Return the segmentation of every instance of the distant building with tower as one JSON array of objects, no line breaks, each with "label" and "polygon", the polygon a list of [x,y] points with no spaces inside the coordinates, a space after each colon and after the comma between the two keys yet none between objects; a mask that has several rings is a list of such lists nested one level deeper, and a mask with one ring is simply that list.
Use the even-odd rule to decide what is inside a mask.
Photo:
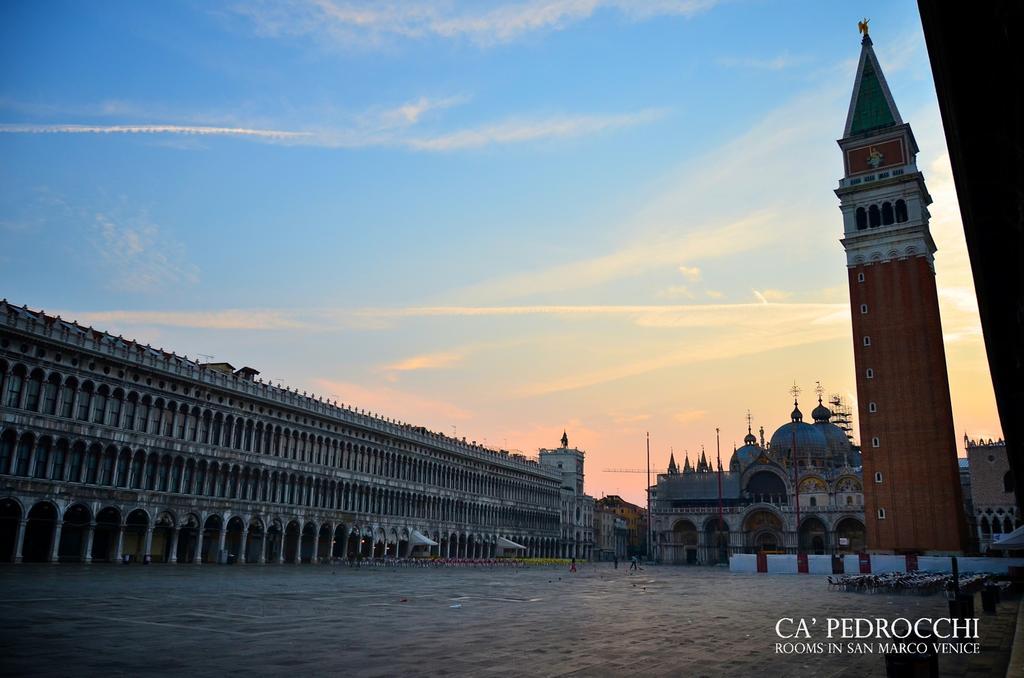
[{"label": "distant building with tower", "polygon": [[866,539],[868,550],[883,552],[950,553],[964,550],[967,541],[949,387],[936,287],[933,255],[937,249],[929,230],[929,194],[916,163],[918,147],[910,126],[901,119],[873,49],[866,25],[862,23],[862,47],[843,138],[838,141],[843,153],[845,173],[836,192],[844,220],[843,245],[847,255],[861,440],[863,453]]},{"label": "distant building with tower", "polygon": [[594,543],[594,498],[584,493],[584,471],[585,453],[577,448],[570,448],[567,433],[563,432],[560,447],[553,449],[540,449],[538,459],[542,467],[560,472],[562,478],[560,495],[561,518],[559,551],[561,557],[591,559]]},{"label": "distant building with tower", "polygon": [[1014,478],[1009,463],[1005,442],[1001,440],[970,440],[965,434],[964,443],[967,451],[970,473],[971,519],[976,529],[979,550],[983,553],[987,551],[994,540],[1024,524],[1017,510],[1014,488]]}]

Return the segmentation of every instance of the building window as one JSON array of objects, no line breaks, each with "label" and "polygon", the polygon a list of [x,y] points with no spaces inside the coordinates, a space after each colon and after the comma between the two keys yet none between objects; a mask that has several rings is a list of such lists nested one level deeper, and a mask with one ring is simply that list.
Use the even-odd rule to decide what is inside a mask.
[{"label": "building window", "polygon": [[867,368],[866,371],[866,378],[869,379],[873,379],[874,377],[874,372],[872,368]]},{"label": "building window", "polygon": [[866,304],[861,304],[860,306],[860,310],[861,314],[867,314],[868,312],[868,305]]},{"label": "building window", "polygon": [[874,479],[876,483],[882,483],[883,481],[883,476],[881,472],[876,472],[874,475]]},{"label": "building window", "polygon": [[858,207],[856,211],[855,216],[856,226],[857,230],[865,230],[867,227],[867,215],[866,210],[862,207]]},{"label": "building window", "polygon": [[884,202],[882,205],[882,221],[883,225],[890,225],[894,223],[893,208],[891,202]]},{"label": "building window", "polygon": [[816,497],[811,497],[809,500],[809,506],[813,507],[817,507],[817,502]]},{"label": "building window", "polygon": [[867,347],[871,346],[871,340],[870,336],[865,335],[863,338],[863,346]]},{"label": "building window", "polygon": [[884,508],[879,508],[877,511],[877,515],[879,519],[885,519],[886,517],[886,513]]},{"label": "building window", "polygon": [[874,402],[869,402],[869,412],[873,413],[877,412],[877,404]]},{"label": "building window", "polygon": [[864,272],[859,272],[857,278],[857,283],[861,283],[865,282],[865,276]]},{"label": "building window", "polygon": [[908,219],[907,207],[904,200],[900,199],[895,202],[895,220],[899,223],[905,223]]},{"label": "building window", "polygon": [[846,499],[846,504],[849,505],[853,505],[853,496],[847,496]]},{"label": "building window", "polygon": [[878,227],[881,223],[881,217],[879,209],[877,205],[871,205],[869,209],[869,224],[871,228]]},{"label": "building window", "polygon": [[877,437],[873,437],[872,440],[872,447],[875,448],[879,448],[880,446],[880,439]]}]

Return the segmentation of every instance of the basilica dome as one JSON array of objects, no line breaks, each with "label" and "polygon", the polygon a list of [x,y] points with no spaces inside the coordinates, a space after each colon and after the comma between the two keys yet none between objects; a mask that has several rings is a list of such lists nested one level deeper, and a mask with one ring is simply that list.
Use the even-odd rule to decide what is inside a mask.
[{"label": "basilica dome", "polygon": [[826,442],[830,457],[828,465],[833,466],[854,465],[855,460],[853,447],[844,431],[829,421],[834,414],[828,407],[824,406],[819,397],[819,403],[812,413],[815,422],[814,427],[820,431]]},{"label": "basilica dome", "polygon": [[794,402],[794,408],[790,422],[782,426],[772,435],[769,448],[771,457],[776,461],[787,465],[791,463],[792,450],[795,440],[797,460],[806,465],[809,459],[812,465],[819,466],[831,465],[827,462],[831,456],[829,446],[824,434],[817,425],[806,424],[802,420],[802,414]]},{"label": "basilica dome", "polygon": [[744,468],[758,459],[763,451],[756,443],[748,443],[734,451],[733,457],[733,461],[737,462]]}]

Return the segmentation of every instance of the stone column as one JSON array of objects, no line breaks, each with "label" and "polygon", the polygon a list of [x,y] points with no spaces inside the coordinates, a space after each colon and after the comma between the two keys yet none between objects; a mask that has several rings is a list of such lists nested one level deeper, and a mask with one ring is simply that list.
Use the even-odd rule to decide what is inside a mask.
[{"label": "stone column", "polygon": [[54,525],[51,547],[50,563],[59,563],[59,548],[63,524],[63,520],[57,520]]},{"label": "stone column", "polygon": [[83,541],[82,560],[83,563],[92,563],[92,558],[91,554],[93,543],[94,533],[96,526],[96,522],[90,522],[86,529],[85,537]]},{"label": "stone column", "polygon": [[168,563],[177,564],[177,552],[180,527],[173,527],[169,552]]},{"label": "stone column", "polygon": [[143,552],[143,563],[148,559],[151,561],[151,552],[152,540],[154,529],[152,525],[148,525],[146,531]]},{"label": "stone column", "polygon": [[23,560],[23,545],[25,532],[27,525],[27,520],[25,519],[19,520],[16,536],[14,556],[14,563],[21,563]]},{"label": "stone column", "polygon": [[202,560],[203,540],[204,530],[201,524],[197,529],[196,540],[196,548],[193,559],[193,563],[197,564],[201,564]]},{"label": "stone column", "polygon": [[258,559],[258,563],[262,565],[266,563],[266,557],[268,537],[268,532],[264,530],[261,541],[260,551]]},{"label": "stone column", "polygon": [[227,531],[226,528],[226,523],[222,523],[222,526],[219,534],[218,549],[216,561],[219,565],[220,559],[219,561],[220,555],[225,550],[226,536]]},{"label": "stone column", "polygon": [[316,564],[318,556],[319,540],[319,531],[317,531],[313,539],[311,558],[311,564]]},{"label": "stone column", "polygon": [[117,532],[114,560],[119,563],[122,559],[124,530],[124,525],[119,524]]},{"label": "stone column", "polygon": [[247,551],[248,528],[244,528],[241,534],[241,539],[239,548],[239,552],[237,560],[237,564],[245,564]]},{"label": "stone column", "polygon": [[286,533],[283,529],[280,534],[280,541],[278,550],[277,559],[278,564],[283,564],[284,562]]}]

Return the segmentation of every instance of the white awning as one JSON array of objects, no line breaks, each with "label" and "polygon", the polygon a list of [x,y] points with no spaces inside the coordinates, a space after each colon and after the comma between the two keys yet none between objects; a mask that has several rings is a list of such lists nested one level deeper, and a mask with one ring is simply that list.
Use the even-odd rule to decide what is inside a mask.
[{"label": "white awning", "polygon": [[501,549],[508,550],[526,550],[526,547],[516,543],[510,540],[500,536],[497,539],[497,547]]},{"label": "white awning", "polygon": [[416,530],[412,530],[410,538],[410,543],[414,546],[424,545],[429,546],[437,546],[439,543],[433,540]]},{"label": "white awning", "polygon": [[996,535],[993,536],[993,542],[989,548],[1005,550],[1024,550],[1024,525],[1011,532],[1003,535],[1000,539],[996,539]]}]

